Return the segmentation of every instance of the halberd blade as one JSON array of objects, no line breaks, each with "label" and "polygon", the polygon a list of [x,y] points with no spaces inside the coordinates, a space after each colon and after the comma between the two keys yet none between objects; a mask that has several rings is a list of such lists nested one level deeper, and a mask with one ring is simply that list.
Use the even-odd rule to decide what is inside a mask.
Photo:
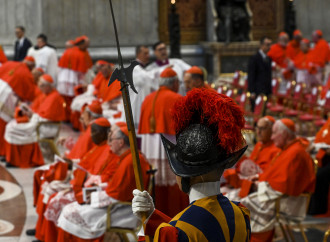
[{"label": "halberd blade", "polygon": [[108,86],[110,86],[115,80],[122,81],[121,74],[118,68],[116,68],[114,72],[112,74],[108,83]]},{"label": "halberd blade", "polygon": [[138,65],[140,64],[135,60],[130,63],[130,65],[126,68],[124,68],[125,76],[126,76],[126,80],[130,86],[133,91],[137,94],[138,94],[137,90],[135,88],[133,81],[133,69]]}]

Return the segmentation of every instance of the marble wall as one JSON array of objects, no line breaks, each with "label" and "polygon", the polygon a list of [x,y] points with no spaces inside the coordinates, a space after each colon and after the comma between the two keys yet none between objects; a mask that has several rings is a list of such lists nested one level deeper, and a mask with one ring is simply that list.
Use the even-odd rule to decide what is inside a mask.
[{"label": "marble wall", "polygon": [[319,29],[323,31],[324,38],[328,41],[330,41],[330,22],[329,18],[330,14],[330,0],[298,0],[294,1],[296,13],[296,18],[297,26],[303,33],[306,38],[311,38],[311,34],[315,29]]},{"label": "marble wall", "polygon": [[[15,40],[14,30],[16,25],[23,25],[26,29],[26,35],[34,42],[37,35],[42,32],[48,36],[49,42],[59,47],[63,46],[66,40],[75,38],[77,36],[84,34],[90,37],[92,47],[115,46],[115,42],[114,33],[109,4],[108,0],[0,0],[0,44],[5,46],[12,45]],[[151,44],[158,40],[158,0],[112,0],[115,13],[120,42],[124,46],[130,46],[140,44]]]},{"label": "marble wall", "polygon": [[14,33],[16,25],[21,25],[25,26],[27,36],[31,39],[36,37],[43,29],[42,27],[41,0],[2,0],[0,3],[0,44],[5,46],[8,45],[13,45],[16,38]]}]

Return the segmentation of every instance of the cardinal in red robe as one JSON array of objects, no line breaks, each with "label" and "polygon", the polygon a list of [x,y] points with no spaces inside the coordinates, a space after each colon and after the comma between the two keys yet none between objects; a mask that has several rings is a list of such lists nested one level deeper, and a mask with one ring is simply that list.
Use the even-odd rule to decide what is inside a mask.
[{"label": "cardinal in red robe", "polygon": [[[173,216],[186,207],[188,203],[188,196],[179,190],[173,173],[171,172],[164,148],[160,138],[160,134],[170,135],[174,139],[175,131],[172,124],[171,114],[171,110],[174,104],[181,96],[177,93],[179,85],[176,72],[172,68],[167,68],[160,74],[160,88],[146,97],[142,104],[138,133],[142,135],[142,145],[141,149],[148,160],[157,171],[155,175],[155,200],[156,208],[171,216]],[[176,200],[175,205],[170,202],[174,200]]]},{"label": "cardinal in red robe", "polygon": [[[39,122],[57,122],[65,120],[64,100],[56,90],[53,85],[53,80],[50,75],[44,74],[39,83],[39,87],[42,92],[32,104],[30,109],[25,105],[21,105],[22,112],[30,119],[25,119],[24,122],[20,119],[10,121],[6,126],[5,137],[6,160],[11,165],[24,168],[43,165],[44,163],[43,157],[40,150],[37,138],[37,126]],[[58,129],[57,125],[55,132],[52,128],[44,131],[40,128],[40,136],[45,135],[49,136],[50,134],[56,135]]]},{"label": "cardinal in red robe", "polygon": [[297,55],[301,52],[300,45],[300,41],[301,41],[303,37],[301,31],[299,30],[295,30],[293,33],[293,38],[288,44],[286,50],[286,54],[289,59],[294,60]]},{"label": "cardinal in red robe", "polygon": [[0,46],[0,66],[6,62],[7,60],[7,58],[5,54],[1,45]]},{"label": "cardinal in red robe", "polygon": [[69,120],[71,111],[70,107],[72,100],[75,95],[74,88],[79,85],[84,83],[84,77],[89,68],[93,66],[92,60],[87,49],[89,45],[89,40],[87,36],[81,36],[76,38],[74,47],[66,49],[58,63],[60,70],[58,75],[58,79],[57,88],[60,94],[62,95],[66,102],[66,110],[67,120]]}]

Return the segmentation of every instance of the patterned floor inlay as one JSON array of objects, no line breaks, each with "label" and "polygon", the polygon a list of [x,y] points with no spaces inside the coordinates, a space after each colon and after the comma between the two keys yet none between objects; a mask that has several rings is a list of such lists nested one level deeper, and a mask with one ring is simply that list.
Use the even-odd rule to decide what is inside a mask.
[{"label": "patterned floor inlay", "polygon": [[[22,192],[22,190],[19,186],[14,183],[2,180],[0,180],[0,202],[12,199],[17,196]],[[3,191],[1,194],[1,189],[3,189]]]},{"label": "patterned floor inlay", "polygon": [[14,229],[14,225],[8,222],[9,221],[0,220],[0,235],[4,235],[10,232]]},{"label": "patterned floor inlay", "polygon": [[20,236],[26,219],[26,199],[21,187],[16,180],[8,171],[4,166],[0,166],[0,187],[4,190],[0,195],[0,238],[3,236]]}]

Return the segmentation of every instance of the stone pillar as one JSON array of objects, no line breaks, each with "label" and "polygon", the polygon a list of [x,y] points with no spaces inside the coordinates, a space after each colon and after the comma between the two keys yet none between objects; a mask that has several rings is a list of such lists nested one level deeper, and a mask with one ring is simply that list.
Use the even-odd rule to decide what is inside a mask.
[{"label": "stone pillar", "polygon": [[213,42],[217,41],[215,31],[215,22],[216,20],[214,16],[215,13],[213,12],[215,11],[214,6],[214,0],[207,0],[206,5],[206,23],[207,23],[206,27],[207,41]]}]

